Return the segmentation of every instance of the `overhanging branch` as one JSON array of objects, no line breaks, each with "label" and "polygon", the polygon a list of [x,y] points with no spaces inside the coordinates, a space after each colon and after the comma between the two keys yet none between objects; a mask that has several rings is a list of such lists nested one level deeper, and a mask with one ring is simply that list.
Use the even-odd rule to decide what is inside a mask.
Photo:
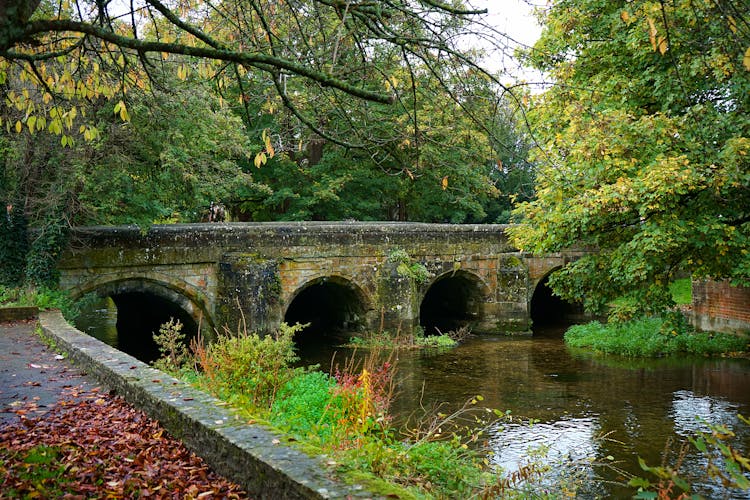
[{"label": "overhanging branch", "polygon": [[[317,82],[322,86],[335,88],[355,97],[370,101],[388,104],[394,100],[392,96],[358,87],[339,79],[332,75],[283,58],[261,53],[244,52],[207,46],[189,46],[183,44],[141,40],[120,35],[91,24],[72,20],[44,20],[28,23],[15,38],[14,42],[19,43],[33,39],[35,35],[52,32],[69,32],[89,35],[113,44],[119,47],[145,53],[166,53],[229,62],[251,66],[267,71],[269,67],[290,72]],[[10,50],[0,51],[0,56],[10,59],[38,60],[44,58],[42,54],[28,55]]]}]

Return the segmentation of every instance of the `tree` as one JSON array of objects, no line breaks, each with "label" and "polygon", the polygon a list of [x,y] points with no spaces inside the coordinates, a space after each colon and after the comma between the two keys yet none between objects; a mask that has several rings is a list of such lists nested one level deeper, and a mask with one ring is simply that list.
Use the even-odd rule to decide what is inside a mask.
[{"label": "tree", "polygon": [[[83,100],[124,94],[129,88],[147,86],[149,73],[159,66],[170,66],[184,79],[190,70],[182,56],[199,60],[198,73],[224,87],[233,78],[244,94],[243,83],[248,79],[262,79],[272,87],[273,92],[301,123],[326,137],[325,127],[316,118],[314,103],[350,96],[360,101],[391,103],[398,97],[389,83],[390,76],[379,63],[385,59],[411,59],[430,65],[477,66],[461,44],[466,35],[490,28],[477,17],[483,12],[463,7],[461,2],[446,3],[441,0],[395,1],[291,0],[231,0],[220,2],[190,0],[126,2],[26,0],[6,0],[0,4],[0,84],[12,77],[26,83],[26,92],[7,93],[8,102],[25,112],[23,117],[5,125],[13,128],[34,130],[47,129],[64,136],[71,135],[74,107],[64,107],[58,98]],[[299,78],[308,88],[302,97],[287,89],[288,78]],[[116,110],[125,120],[129,115],[126,103],[119,101]],[[54,60],[65,68],[47,67]],[[38,92],[43,99],[33,99],[32,93]]]},{"label": "tree", "polygon": [[550,284],[564,299],[583,300],[590,311],[601,311],[615,297],[630,296],[644,312],[662,311],[672,304],[665,286],[679,272],[687,271],[698,277],[726,278],[737,284],[750,284],[750,19],[750,3],[739,0],[688,0],[658,1],[563,0],[554,3],[544,16],[545,29],[540,40],[527,55],[533,65],[553,76],[554,86],[534,100],[533,120],[542,146],[535,154],[538,165],[537,199],[517,209],[526,222],[512,232],[518,245],[526,251],[553,252],[572,246],[589,246],[596,251],[551,276]]}]

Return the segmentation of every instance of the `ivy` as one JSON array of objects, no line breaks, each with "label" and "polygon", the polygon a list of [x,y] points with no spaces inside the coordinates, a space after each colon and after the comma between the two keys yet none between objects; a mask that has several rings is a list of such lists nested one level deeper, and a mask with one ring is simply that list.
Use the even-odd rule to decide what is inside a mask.
[{"label": "ivy", "polygon": [[19,286],[23,282],[24,276],[26,254],[28,253],[27,223],[26,218],[21,209],[16,204],[8,203],[0,218],[0,285],[12,287]]}]

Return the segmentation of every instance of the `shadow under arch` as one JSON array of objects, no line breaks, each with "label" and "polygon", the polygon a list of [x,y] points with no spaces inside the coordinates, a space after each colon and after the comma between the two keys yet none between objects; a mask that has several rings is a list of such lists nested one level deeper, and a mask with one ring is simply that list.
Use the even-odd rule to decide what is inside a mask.
[{"label": "shadow under arch", "polygon": [[558,266],[546,273],[537,283],[535,287],[529,303],[529,312],[532,323],[532,329],[536,335],[538,329],[549,329],[553,327],[566,327],[585,318],[582,304],[578,303],[572,303],[561,298],[553,293],[552,289],[548,286],[549,277],[562,268]]},{"label": "shadow under arch", "polygon": [[468,326],[472,326],[481,320],[482,310],[482,305],[489,294],[489,288],[478,275],[462,270],[458,270],[442,274],[435,278],[429,286],[420,304],[419,322],[424,331],[425,335],[435,335]]},{"label": "shadow under arch", "polygon": [[369,301],[364,291],[352,281],[344,277],[336,275],[316,277],[305,283],[290,296],[284,317],[284,322],[291,325],[298,324],[310,324],[296,336],[295,341],[300,348],[312,344],[330,344],[348,340],[348,333],[363,330],[366,326],[366,314],[369,308]]},{"label": "shadow under arch", "polygon": [[198,333],[199,328],[210,336],[213,327],[205,305],[199,298],[190,297],[188,293],[170,284],[147,278],[129,277],[89,284],[72,292],[73,298],[79,298],[86,294],[95,293],[98,297],[111,299],[116,309],[116,347],[144,362],[151,362],[159,358],[159,351],[152,335],[159,331],[159,326],[173,319],[183,324],[182,331],[188,341]]}]

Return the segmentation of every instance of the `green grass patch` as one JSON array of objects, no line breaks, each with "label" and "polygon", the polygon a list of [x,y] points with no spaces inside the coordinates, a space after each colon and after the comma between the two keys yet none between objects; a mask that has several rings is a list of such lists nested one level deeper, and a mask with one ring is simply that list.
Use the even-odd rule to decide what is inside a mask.
[{"label": "green grass patch", "polygon": [[86,301],[92,300],[96,297],[92,294],[77,302],[73,300],[67,292],[57,289],[53,289],[42,287],[8,287],[0,285],[0,306],[5,306],[12,307],[16,306],[21,307],[36,306],[40,310],[59,309],[67,320],[72,322],[79,314]]},{"label": "green grass patch", "polygon": [[61,448],[39,445],[20,452],[16,452],[0,447],[0,473],[9,479],[5,493],[8,498],[59,498],[70,492],[67,487],[72,480],[66,477],[66,464],[61,460],[62,452]]},{"label": "green grass patch", "polygon": [[748,347],[748,339],[729,334],[706,332],[696,332],[686,327],[679,328],[666,323],[662,318],[644,318],[627,322],[603,324],[597,321],[571,327],[565,334],[565,342],[572,347],[591,349],[597,352],[634,357],[655,357],[679,354],[710,355],[744,352]]}]

